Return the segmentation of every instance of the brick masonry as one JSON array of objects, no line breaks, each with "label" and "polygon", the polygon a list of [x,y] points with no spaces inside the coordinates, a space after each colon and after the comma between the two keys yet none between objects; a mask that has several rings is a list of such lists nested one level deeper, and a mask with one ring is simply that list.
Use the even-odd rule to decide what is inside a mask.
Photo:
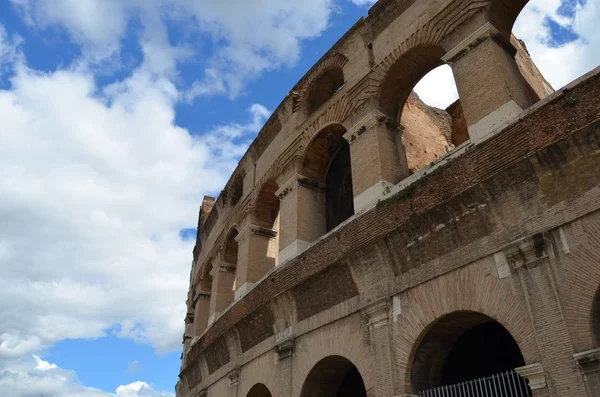
[{"label": "brick masonry", "polygon": [[[265,385],[272,395],[306,396],[305,384],[315,385],[313,368],[323,359],[331,363],[331,373],[350,362],[359,370],[369,397],[413,395],[428,381],[418,371],[422,342],[437,323],[453,315],[460,329],[459,312],[497,321],[513,336],[527,365],[540,364],[544,385],[534,391],[535,396],[592,396],[600,382],[591,365],[600,337],[593,332],[594,314],[600,312],[598,293],[600,286],[600,214],[600,71],[595,72],[530,108],[482,141],[466,141],[458,151],[443,155],[456,133],[455,114],[433,113],[413,99],[403,105],[402,120],[410,129],[406,142],[415,142],[418,149],[426,148],[410,122],[429,126],[425,137],[432,143],[431,154],[407,156],[419,178],[313,243],[309,249],[274,268],[220,315],[210,327],[197,334],[185,354],[177,396],[247,396],[257,383]],[[226,202],[227,193],[202,208],[202,231],[194,255],[191,290],[211,280],[206,266],[219,256],[228,232],[257,207],[256,201],[274,179],[281,186],[300,171],[302,152],[319,132],[334,121],[348,131],[388,92],[376,88],[407,59],[401,56],[424,40],[435,38],[441,47],[456,47],[475,28],[488,21],[486,4],[468,1],[422,2],[380,0],[365,19],[358,22],[310,72],[283,102],[242,161],[232,180],[243,178],[243,194],[236,206]],[[535,67],[527,63],[526,50],[513,38],[484,38],[480,50],[468,53],[472,58],[490,48],[500,52],[512,40],[517,60],[503,54],[502,68],[521,71],[521,80],[495,93],[494,103],[502,103],[504,92],[518,93],[520,103],[534,102],[552,92]],[[301,111],[316,79],[331,67],[342,67],[347,85],[312,114]],[[290,211],[281,214],[280,227],[308,227],[300,217],[289,222]],[[483,114],[494,109],[475,109],[464,100],[453,108],[471,106],[464,114]],[[399,32],[397,48],[382,39]],[[439,157],[441,166],[429,168],[428,162]],[[432,21],[445,21],[442,36],[438,27]],[[426,32],[413,29],[417,26],[430,26]],[[451,325],[439,335],[454,331]],[[409,115],[407,105],[417,112]],[[210,299],[217,303],[216,291]],[[374,53],[368,56],[369,43]]]}]

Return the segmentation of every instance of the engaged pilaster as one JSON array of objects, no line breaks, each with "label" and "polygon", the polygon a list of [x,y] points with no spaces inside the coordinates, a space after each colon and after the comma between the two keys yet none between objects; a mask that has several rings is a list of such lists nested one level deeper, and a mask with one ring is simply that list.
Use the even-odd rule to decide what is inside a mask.
[{"label": "engaged pilaster", "polygon": [[238,245],[238,259],[236,275],[235,301],[253,287],[255,283],[259,280],[270,270],[275,267],[277,256],[277,247],[275,247],[277,232],[272,229],[255,225],[248,221],[245,225],[241,227],[236,238]]},{"label": "engaged pilaster", "polygon": [[212,271],[211,269],[212,284],[208,325],[210,326],[216,319],[234,300],[235,268],[232,268],[230,264],[218,261],[214,261]]},{"label": "engaged pilaster", "polygon": [[280,200],[280,210],[279,263],[282,263],[294,257],[305,249],[315,240],[326,233],[325,198],[324,185],[300,174],[296,174],[283,184],[276,194]]},{"label": "engaged pilaster", "polygon": [[517,50],[492,24],[486,23],[445,55],[442,59],[452,67],[464,114],[468,127],[470,139],[474,142],[481,141],[498,128],[517,118],[523,110],[531,105],[531,99],[528,93],[526,84],[518,68],[515,58]]},{"label": "engaged pilaster", "polygon": [[367,317],[368,321],[369,330],[375,377],[374,387],[376,396],[393,396],[394,389],[392,348],[391,341],[389,318],[390,310],[391,306],[389,298],[385,298],[368,305],[362,308],[363,314]]},{"label": "engaged pilaster", "polygon": [[210,314],[210,301],[211,295],[210,291],[199,290],[195,293],[194,302],[194,336],[198,336],[202,334],[207,327]]},{"label": "engaged pilaster", "polygon": [[[541,363],[521,368],[519,372],[523,377],[530,378],[530,384],[535,396],[542,396],[546,394],[565,396],[581,396],[586,394],[582,378],[573,359],[573,346],[570,338],[550,261],[553,256],[553,250],[549,234],[541,233],[518,241],[505,248],[497,260],[501,260],[503,254],[507,264],[517,272],[525,298],[528,303],[529,314],[537,340]],[[544,376],[544,383],[532,381],[541,379],[540,370]],[[546,372],[541,371],[542,365]],[[558,339],[562,343],[555,343]],[[557,372],[558,367],[561,371]]]},{"label": "engaged pilaster", "polygon": [[386,190],[398,183],[409,175],[409,170],[401,134],[402,128],[398,123],[378,111],[372,111],[343,136],[350,144],[350,148],[352,168],[352,180],[355,212],[358,212],[377,202],[378,199],[384,195]]},{"label": "engaged pilaster", "polygon": [[584,378],[589,396],[600,396],[600,349],[594,349],[592,350],[586,351],[575,354],[574,357]]}]

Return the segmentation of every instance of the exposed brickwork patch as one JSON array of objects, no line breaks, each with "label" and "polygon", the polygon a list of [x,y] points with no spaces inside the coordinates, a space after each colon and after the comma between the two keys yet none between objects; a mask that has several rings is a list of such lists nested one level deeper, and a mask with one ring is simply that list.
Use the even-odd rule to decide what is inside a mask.
[{"label": "exposed brickwork patch", "polygon": [[210,375],[230,361],[230,356],[227,344],[224,338],[219,338],[206,349],[203,353],[206,359],[207,364]]},{"label": "exposed brickwork patch", "polygon": [[292,290],[291,293],[296,302],[298,321],[301,321],[344,301],[358,295],[358,290],[347,265],[335,265],[328,268],[323,272],[318,274]]},{"label": "exposed brickwork patch", "polygon": [[252,315],[245,318],[236,325],[238,332],[243,353],[262,341],[274,335],[274,330],[273,326],[274,322],[274,317],[272,311],[266,306],[255,311]]}]

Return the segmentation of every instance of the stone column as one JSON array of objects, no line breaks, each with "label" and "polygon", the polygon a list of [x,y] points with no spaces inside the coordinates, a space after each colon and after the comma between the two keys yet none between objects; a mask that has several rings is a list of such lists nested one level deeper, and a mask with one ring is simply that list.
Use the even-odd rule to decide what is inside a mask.
[{"label": "stone column", "polygon": [[[507,262],[517,272],[528,308],[531,321],[535,334],[541,361],[540,365],[546,370],[545,379],[549,390],[548,395],[564,397],[584,396],[586,392],[581,375],[573,358],[574,352],[557,289],[550,256],[553,254],[550,236],[545,233],[541,233],[519,241],[504,249],[503,253]],[[542,387],[534,391],[536,396],[546,395]]]},{"label": "stone column", "polygon": [[242,296],[259,280],[270,270],[275,267],[277,252],[272,252],[277,232],[272,229],[258,226],[249,222],[240,228],[236,240],[238,243],[238,255],[236,275],[235,301]]},{"label": "stone column", "polygon": [[393,375],[394,371],[389,315],[391,306],[389,298],[385,298],[368,305],[362,308],[363,314],[367,317],[371,344],[372,363],[374,371],[374,397],[386,397],[394,395],[394,380]]},{"label": "stone column", "polygon": [[235,268],[232,268],[230,264],[224,262],[214,261],[212,271],[211,269],[212,283],[211,296],[209,308],[209,313],[208,326],[210,326],[223,311],[234,301]]},{"label": "stone column", "polygon": [[227,397],[237,397],[237,392],[239,383],[240,373],[240,369],[238,368],[234,368],[227,374],[229,379],[229,392]]},{"label": "stone column", "polygon": [[296,174],[283,184],[276,194],[280,199],[279,254],[279,263],[283,263],[292,258],[305,249],[315,240],[326,233],[325,196],[324,185],[301,175]]},{"label": "stone column", "polygon": [[200,336],[204,331],[207,327],[210,314],[210,303],[211,293],[208,291],[198,291],[195,296],[194,301],[194,336]]},{"label": "stone column", "polygon": [[379,111],[372,111],[343,136],[350,144],[350,149],[352,169],[352,180],[355,212],[359,212],[373,204],[392,186],[398,183],[409,175],[409,170],[404,145],[402,141],[401,126],[397,123]]},{"label": "stone column", "polygon": [[279,386],[280,384],[281,397],[292,397],[292,359],[294,348],[294,338],[290,336],[287,336],[283,338],[276,338],[275,355],[276,374],[278,381]]},{"label": "stone column", "polygon": [[447,53],[442,59],[452,67],[464,114],[468,127],[470,139],[474,142],[478,142],[484,139],[497,129],[515,119],[523,110],[531,105],[531,99],[528,93],[526,84],[518,68],[515,58],[517,50],[492,24],[486,23]]},{"label": "stone column", "polygon": [[586,395],[591,397],[596,396],[600,396],[600,349],[595,349],[586,351],[575,354],[574,357],[579,367],[585,381],[588,394]]}]

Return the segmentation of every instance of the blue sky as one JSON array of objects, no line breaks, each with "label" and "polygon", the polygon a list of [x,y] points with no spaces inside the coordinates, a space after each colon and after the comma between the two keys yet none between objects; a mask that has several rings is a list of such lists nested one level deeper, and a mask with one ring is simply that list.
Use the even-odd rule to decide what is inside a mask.
[{"label": "blue sky", "polygon": [[[339,37],[366,13],[371,2],[363,0],[231,0],[229,5],[208,0],[118,0],[1,0],[0,5],[0,198],[0,363],[0,391],[3,396],[165,397],[172,396],[179,369],[186,296],[198,208],[204,194],[217,195],[254,136],[290,89]],[[514,27],[544,75],[556,89],[600,64],[600,38],[595,33],[600,14],[600,0],[532,0]],[[428,104],[445,106],[457,97],[449,67],[441,67],[424,78],[415,89]]]}]

